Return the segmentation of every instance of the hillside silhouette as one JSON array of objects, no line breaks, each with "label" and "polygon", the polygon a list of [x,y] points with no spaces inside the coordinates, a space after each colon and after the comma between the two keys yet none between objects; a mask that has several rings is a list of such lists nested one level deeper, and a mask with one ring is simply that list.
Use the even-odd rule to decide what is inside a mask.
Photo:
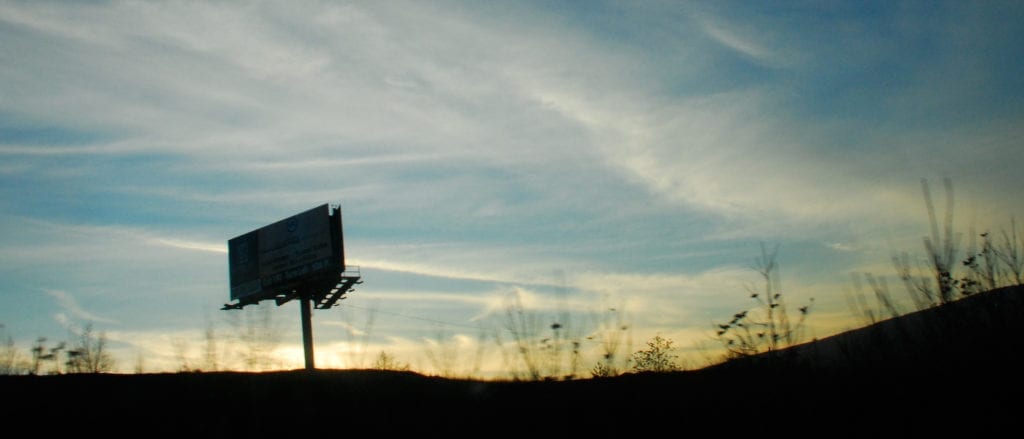
[{"label": "hillside silhouette", "polygon": [[994,290],[780,351],[748,357],[697,370],[668,373],[644,373],[570,381],[488,381],[432,377],[410,372],[367,370],[288,371],[261,373],[74,374],[50,376],[0,376],[4,419],[28,423],[47,435],[94,430],[124,435],[227,437],[295,437],[300,433],[342,437],[356,434],[443,437],[527,435],[549,437],[651,433],[699,429],[717,434],[785,432],[799,436],[970,432],[974,437],[998,433],[1017,422],[1022,384],[1019,355],[1024,347],[1024,286]]}]

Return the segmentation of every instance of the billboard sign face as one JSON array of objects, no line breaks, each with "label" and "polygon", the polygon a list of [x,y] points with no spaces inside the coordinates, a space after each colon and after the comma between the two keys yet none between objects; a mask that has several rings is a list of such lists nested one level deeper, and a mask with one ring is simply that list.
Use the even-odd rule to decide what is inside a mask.
[{"label": "billboard sign face", "polygon": [[336,209],[336,219],[330,216],[328,205],[324,204],[291,217],[228,240],[231,299],[248,302],[271,298],[279,294],[284,294],[313,279],[325,278],[339,274],[345,269],[340,224],[340,209]]}]

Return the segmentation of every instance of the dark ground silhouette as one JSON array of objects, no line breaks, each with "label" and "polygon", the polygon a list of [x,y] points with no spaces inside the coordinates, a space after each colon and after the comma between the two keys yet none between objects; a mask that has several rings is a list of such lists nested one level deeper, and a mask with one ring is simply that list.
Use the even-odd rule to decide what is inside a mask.
[{"label": "dark ground silhouette", "polygon": [[990,436],[1016,430],[1024,395],[1021,363],[1016,359],[1024,347],[1024,288],[1012,287],[975,295],[956,302],[785,350],[688,372],[631,374],[609,378],[554,382],[515,382],[448,379],[394,371],[289,371],[266,373],[75,374],[54,376],[0,376],[0,415],[12,425],[23,424],[45,436],[94,432],[119,436],[283,437],[410,436],[428,437],[507,436],[552,437],[665,435],[670,436],[712,435],[882,436],[969,433],[972,437]]}]

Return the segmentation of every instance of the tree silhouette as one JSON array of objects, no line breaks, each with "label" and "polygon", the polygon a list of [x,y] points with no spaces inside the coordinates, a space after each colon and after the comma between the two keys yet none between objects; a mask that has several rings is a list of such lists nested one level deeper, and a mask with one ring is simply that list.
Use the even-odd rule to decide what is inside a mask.
[{"label": "tree silhouette", "polygon": [[100,373],[113,371],[114,366],[114,360],[107,349],[106,334],[101,332],[98,336],[93,334],[92,323],[88,323],[79,335],[74,345],[66,351],[67,360],[65,364],[69,373]]}]

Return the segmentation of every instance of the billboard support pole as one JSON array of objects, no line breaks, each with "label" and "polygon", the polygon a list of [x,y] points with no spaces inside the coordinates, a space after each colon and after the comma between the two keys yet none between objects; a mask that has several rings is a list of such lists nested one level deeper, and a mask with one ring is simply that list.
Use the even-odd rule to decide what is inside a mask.
[{"label": "billboard support pole", "polygon": [[312,331],[311,318],[311,297],[307,294],[303,294],[300,299],[300,308],[303,340],[305,361],[305,370],[310,371],[315,370]]},{"label": "billboard support pole", "polygon": [[221,310],[243,309],[247,305],[259,304],[262,300],[274,300],[278,306],[299,298],[305,367],[307,371],[315,370],[311,315],[311,308],[328,309],[334,306],[349,292],[356,291],[351,287],[362,283],[359,267],[350,267],[345,264],[341,211],[340,206],[332,208],[325,204],[228,240],[230,298],[238,303],[226,303]]}]

